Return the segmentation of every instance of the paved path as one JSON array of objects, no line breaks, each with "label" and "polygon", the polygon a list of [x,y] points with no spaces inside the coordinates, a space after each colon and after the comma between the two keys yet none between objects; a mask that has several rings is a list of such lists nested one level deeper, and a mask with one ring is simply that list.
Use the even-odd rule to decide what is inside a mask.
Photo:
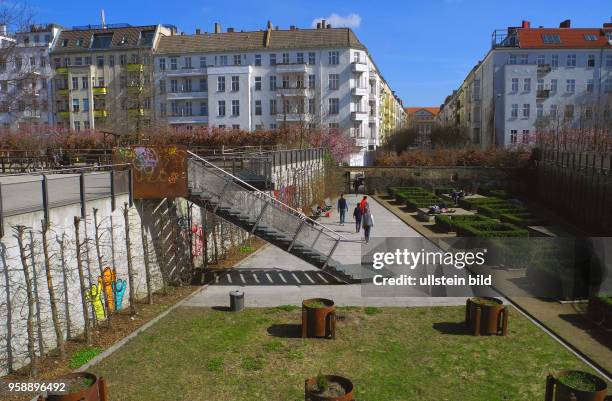
[{"label": "paved path", "polygon": [[[268,307],[289,304],[300,305],[303,299],[317,297],[333,298],[337,305],[348,306],[432,306],[465,305],[465,297],[435,297],[413,296],[383,297],[363,297],[361,285],[334,285],[326,275],[319,275],[320,270],[304,261],[273,246],[267,245],[236,265],[236,269],[228,275],[221,277],[193,296],[186,302],[185,306],[229,306],[229,292],[238,288],[245,292],[245,305],[253,307]],[[340,243],[334,254],[334,258],[344,264],[361,266],[361,248],[363,240],[363,232],[356,233],[352,215],[353,209],[362,196],[348,195],[349,211],[346,224],[340,226],[338,212],[334,209],[330,218],[321,217],[320,222],[345,236],[346,240]],[[422,237],[418,233],[373,199],[368,199],[374,219],[374,226],[371,237]],[[328,279],[330,283],[323,283],[322,277]],[[283,278],[288,282],[281,282]]]}]

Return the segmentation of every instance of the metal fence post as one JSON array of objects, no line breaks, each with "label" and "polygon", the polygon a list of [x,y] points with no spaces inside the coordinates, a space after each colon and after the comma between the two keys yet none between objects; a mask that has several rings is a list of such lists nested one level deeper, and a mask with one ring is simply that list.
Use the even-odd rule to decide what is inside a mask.
[{"label": "metal fence post", "polygon": [[293,237],[292,241],[287,250],[289,253],[294,246],[298,236],[300,233],[303,227],[306,222],[306,219],[301,219],[301,222],[296,231]]},{"label": "metal fence post", "polygon": [[133,205],[133,200],[134,196],[133,191],[133,170],[131,166],[128,170],[128,179],[129,199],[129,206],[132,207]]},{"label": "metal fence post", "polygon": [[335,243],[328,255],[326,260],[323,266],[322,265],[322,269],[325,269],[328,265],[328,264],[331,259],[332,255],[336,249],[340,241],[340,239],[338,238]]},{"label": "metal fence post", "polygon": [[85,186],[85,176],[83,172],[81,172],[79,178],[79,188],[81,208],[81,218],[85,218],[86,216],[86,207]]},{"label": "metal fence post", "polygon": [[114,182],[115,182],[114,177],[114,170],[110,170],[109,176],[110,178],[110,182],[111,202],[111,211],[115,211],[116,207],[115,189]]},{"label": "metal fence post", "polygon": [[2,183],[0,183],[0,237],[1,239],[4,235],[4,215],[3,211],[2,192]]},{"label": "metal fence post", "polygon": [[47,177],[44,173],[42,176],[42,195],[43,207],[45,224],[49,224],[49,211],[48,190],[48,182]]}]

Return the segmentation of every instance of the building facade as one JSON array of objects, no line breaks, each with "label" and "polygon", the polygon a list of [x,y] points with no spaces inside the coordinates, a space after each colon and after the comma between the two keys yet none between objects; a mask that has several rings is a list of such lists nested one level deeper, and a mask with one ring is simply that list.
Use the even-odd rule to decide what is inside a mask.
[{"label": "building facade", "polygon": [[159,25],[139,26],[131,26],[127,24],[85,26],[61,31],[51,51],[51,61],[53,69],[53,108],[57,125],[75,130],[106,129],[116,132],[129,132],[148,127],[151,123],[153,98],[154,94],[150,89],[153,75],[152,68],[153,50],[163,35],[173,34],[173,28]]},{"label": "building facade", "polygon": [[44,127],[53,125],[55,121],[51,106],[52,102],[51,80],[52,74],[49,59],[49,52],[62,27],[55,24],[45,25],[31,25],[27,31],[8,34],[6,25],[0,25],[0,53],[2,54],[0,64],[0,123],[3,129],[12,129],[12,130]]},{"label": "building facade", "polygon": [[417,135],[416,142],[417,146],[427,147],[431,145],[430,136],[432,128],[435,123],[435,119],[440,111],[440,107],[405,107],[406,117],[406,127],[409,128],[414,129]]},{"label": "building facade", "polygon": [[155,118],[177,127],[204,127],[247,130],[290,128],[298,129],[329,128],[341,130],[354,139],[361,151],[351,159],[351,164],[363,165],[368,151],[373,151],[380,145],[386,134],[400,127],[404,113],[400,102],[383,79],[365,47],[351,30],[346,28],[332,28],[322,20],[317,29],[300,29],[292,26],[287,30],[275,29],[270,22],[264,31],[238,32],[229,27],[225,33],[216,23],[214,32],[208,33],[197,30],[195,35],[174,35],[161,37],[154,58]]},{"label": "building facade", "polygon": [[467,128],[472,143],[482,147],[498,147],[531,146],[537,129],[579,129],[591,124],[609,107],[612,94],[612,24],[606,23],[600,28],[572,28],[568,19],[557,28],[532,28],[530,22],[524,20],[520,27],[513,27],[493,33],[491,50],[470,72],[460,87],[446,99],[437,118],[440,123],[459,125]]}]

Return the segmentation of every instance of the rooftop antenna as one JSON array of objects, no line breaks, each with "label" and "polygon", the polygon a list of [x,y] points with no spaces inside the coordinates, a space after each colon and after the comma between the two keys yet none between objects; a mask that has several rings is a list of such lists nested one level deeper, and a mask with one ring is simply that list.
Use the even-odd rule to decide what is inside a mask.
[{"label": "rooftop antenna", "polygon": [[105,14],[104,9],[101,9],[101,21],[102,29],[105,29],[106,28],[105,19]]}]

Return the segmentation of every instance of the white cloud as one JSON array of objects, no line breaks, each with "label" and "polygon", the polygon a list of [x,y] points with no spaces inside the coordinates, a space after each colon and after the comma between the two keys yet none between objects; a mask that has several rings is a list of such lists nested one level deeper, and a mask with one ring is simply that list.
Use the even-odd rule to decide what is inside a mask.
[{"label": "white cloud", "polygon": [[360,25],[362,20],[361,16],[355,13],[352,13],[345,16],[338,15],[337,13],[333,13],[327,17],[323,17],[315,18],[310,25],[314,28],[316,28],[317,23],[323,19],[334,28],[339,27],[358,28]]}]

